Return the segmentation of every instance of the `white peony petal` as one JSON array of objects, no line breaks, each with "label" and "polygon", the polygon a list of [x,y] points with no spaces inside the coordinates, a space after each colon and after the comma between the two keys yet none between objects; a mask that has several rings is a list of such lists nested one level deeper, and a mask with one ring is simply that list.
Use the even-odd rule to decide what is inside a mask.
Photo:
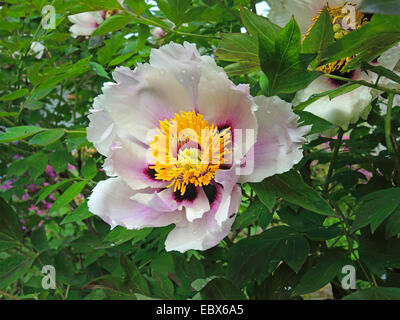
[{"label": "white peony petal", "polygon": [[92,12],[86,12],[68,16],[68,19],[74,24],[70,27],[69,31],[71,32],[73,37],[75,38],[79,36],[89,36],[97,29],[98,25],[104,21],[104,11],[94,11]]},{"label": "white peony petal", "polygon": [[145,143],[152,141],[160,120],[170,119],[174,118],[174,114],[181,111],[191,111],[191,101],[183,88],[173,76],[168,72],[164,70],[158,70],[149,65],[138,65],[136,69],[133,71],[125,67],[121,67],[114,69],[113,76],[117,83],[113,83],[109,82],[104,84],[103,89],[105,104],[106,108],[117,127],[126,134],[132,136]]},{"label": "white peony petal", "polygon": [[[230,218],[219,225],[215,219],[213,211],[209,211],[202,216],[202,218],[194,220],[193,222],[183,221],[176,226],[170,233],[167,238],[165,244],[167,251],[177,250],[176,251],[184,252],[191,249],[200,250],[206,250],[216,245],[221,241],[229,234],[232,225],[234,221],[234,217]],[[232,216],[236,213],[241,199],[240,187],[236,186],[232,194],[228,207]]]},{"label": "white peony petal", "polygon": [[297,121],[299,117],[293,113],[290,104],[277,97],[273,97],[267,98],[263,96],[258,96],[253,98],[259,107],[255,113],[259,124],[259,131],[256,143],[246,156],[246,166],[254,166],[253,171],[248,175],[241,175],[240,182],[260,182],[265,178],[270,176],[288,171],[297,163],[302,159],[303,155],[301,147],[305,140],[303,136],[309,131],[310,127],[298,127]]},{"label": "white peony petal", "polygon": [[109,157],[111,169],[114,174],[121,177],[133,190],[141,189],[149,187],[158,188],[164,187],[170,183],[160,180],[156,180],[152,174],[154,172],[148,167],[152,164],[148,162],[146,157],[148,150],[142,146],[134,142],[129,141],[125,139],[119,139],[111,148]]},{"label": "white peony petal", "polygon": [[104,109],[104,96],[99,94],[94,100],[93,106],[94,107],[88,117],[90,121],[89,125],[87,129],[87,137],[88,141],[92,142],[99,153],[108,156],[111,146],[116,136],[116,130],[113,122],[111,118],[108,113]]},{"label": "white peony petal", "polygon": [[[372,96],[368,87],[362,86],[354,90],[331,99],[327,96],[323,97],[306,107],[304,110],[312,113],[346,130],[350,123],[356,122],[369,106]],[[298,92],[293,100],[293,104],[296,105],[310,98],[314,94],[334,89],[338,86],[329,78],[322,76],[315,80],[306,88]],[[354,79],[365,79],[365,77],[360,74],[355,74]],[[360,73],[360,71],[356,71],[356,73]]]},{"label": "white peony petal", "polygon": [[93,190],[88,202],[89,211],[100,217],[113,228],[118,225],[123,226],[129,229],[139,229],[147,227],[159,227],[166,226],[172,223],[179,223],[182,219],[183,215],[180,211],[164,212],[159,211],[131,199],[131,197],[135,195],[135,191],[130,188],[121,178],[111,178],[99,182]]}]

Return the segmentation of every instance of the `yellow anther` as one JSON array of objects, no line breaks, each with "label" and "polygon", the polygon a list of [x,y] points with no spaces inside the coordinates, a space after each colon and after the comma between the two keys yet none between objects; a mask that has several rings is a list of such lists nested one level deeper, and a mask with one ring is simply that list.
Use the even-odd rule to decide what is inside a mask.
[{"label": "yellow anther", "polygon": [[342,26],[339,24],[337,23],[333,25],[333,30],[335,33],[342,29]]},{"label": "yellow anther", "polygon": [[230,128],[222,130],[220,133],[214,124],[209,125],[202,115],[194,112],[182,112],[179,114],[175,114],[175,118],[168,120],[160,121],[160,126],[158,133],[150,144],[151,152],[154,159],[154,165],[149,168],[156,170],[155,178],[159,180],[168,181],[169,183],[168,187],[173,187],[175,191],[180,190],[182,196],[185,192],[188,184],[193,184],[196,186],[201,186],[208,185],[215,176],[216,171],[220,169],[220,165],[225,162],[225,157],[231,153],[231,137]]}]

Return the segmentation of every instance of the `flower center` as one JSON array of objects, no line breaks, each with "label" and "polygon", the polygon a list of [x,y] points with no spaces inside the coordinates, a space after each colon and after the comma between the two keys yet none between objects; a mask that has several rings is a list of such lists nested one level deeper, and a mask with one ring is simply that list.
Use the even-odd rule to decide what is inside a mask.
[{"label": "flower center", "polygon": [[203,115],[193,112],[183,112],[176,114],[174,118],[169,120],[159,121],[160,126],[157,130],[158,133],[150,144],[151,154],[154,160],[154,164],[149,168],[155,170],[155,179],[171,182],[167,187],[174,187],[174,192],[179,189],[182,195],[186,192],[186,187],[190,184],[201,187],[207,185],[214,179],[216,171],[219,170],[221,165],[227,162],[227,158],[231,153],[231,133],[229,127],[219,132],[218,127],[213,124],[209,125],[207,121],[203,119]]},{"label": "flower center", "polygon": [[[358,11],[355,4],[345,2],[344,4],[336,7],[330,7],[328,2],[325,8],[328,10],[333,26],[334,37],[335,41],[339,40],[350,32],[355,30],[359,28],[368,22],[368,18],[362,13]],[[331,73],[340,72],[349,64],[353,57],[347,57],[331,63],[318,67],[317,69],[325,73]],[[322,9],[318,14],[318,15],[312,18],[313,23],[312,24],[304,36],[304,39],[307,38],[320,16],[323,11]]]}]

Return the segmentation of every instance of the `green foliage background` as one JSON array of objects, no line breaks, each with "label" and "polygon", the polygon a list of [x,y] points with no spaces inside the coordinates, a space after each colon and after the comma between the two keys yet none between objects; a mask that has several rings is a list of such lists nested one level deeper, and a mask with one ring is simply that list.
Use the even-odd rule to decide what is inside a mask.
[{"label": "green foliage background", "polygon": [[[346,133],[340,130],[336,138],[320,137],[304,146],[304,159],[290,172],[269,178],[261,183],[243,186],[243,203],[230,235],[218,246],[203,252],[191,250],[185,254],[164,251],[164,240],[173,226],[133,231],[118,227],[110,232],[108,225],[88,212],[86,199],[97,182],[106,178],[101,168],[104,160],[86,139],[87,115],[95,97],[116,66],[135,67],[136,63],[148,61],[150,49],[172,41],[195,43],[202,54],[215,55],[235,83],[249,83],[252,95],[278,95],[289,102],[295,92],[305,87],[320,74],[314,67],[343,57],[357,56],[347,68],[362,68],[399,83],[400,78],[391,71],[367,64],[400,40],[399,1],[364,1],[363,8],[375,15],[367,25],[334,43],[325,26],[330,23],[329,16],[322,14],[311,35],[302,43],[299,27],[293,18],[283,30],[265,18],[253,14],[256,1],[234,0],[159,0],[155,6],[140,0],[128,0],[123,10],[116,0],[94,0],[80,1],[8,0],[1,2],[0,47],[0,176],[3,187],[0,191],[0,297],[4,299],[302,299],[330,283],[334,299],[400,299],[400,216],[399,139],[400,106],[392,105],[387,115],[380,115],[379,102],[387,103],[400,90],[348,80],[336,90],[319,95],[293,108],[305,124],[312,124],[312,134],[319,134],[335,127],[330,123],[302,110],[310,103],[325,95],[333,97],[363,85],[373,86],[377,91],[368,118],[352,125]],[[122,12],[105,20],[91,37],[73,39],[68,30],[71,24],[66,16],[80,12],[118,9]],[[48,291],[42,288],[42,265],[52,265],[56,267],[57,289]],[[357,290],[344,290],[341,283],[343,265],[354,265],[357,277]],[[56,29],[41,28],[42,6],[52,4],[57,12]],[[46,48],[42,59],[36,59],[29,48],[34,41],[40,41]],[[162,39],[152,39],[149,31],[154,27],[162,27],[167,33]],[[372,152],[380,145],[388,147],[380,152]],[[240,33],[243,26],[248,33]],[[282,43],[289,49],[282,51]]]}]

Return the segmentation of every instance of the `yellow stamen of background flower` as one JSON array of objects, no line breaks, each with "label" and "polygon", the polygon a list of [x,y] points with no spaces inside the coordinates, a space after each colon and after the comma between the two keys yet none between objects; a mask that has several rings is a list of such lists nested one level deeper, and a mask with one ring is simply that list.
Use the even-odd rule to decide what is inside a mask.
[{"label": "yellow stamen of background flower", "polygon": [[220,169],[220,165],[226,161],[226,157],[231,153],[231,136],[230,127],[219,132],[217,127],[213,124],[209,125],[202,115],[193,111],[194,112],[182,112],[179,114],[175,114],[175,118],[158,122],[160,126],[158,133],[150,144],[151,152],[154,159],[154,165],[149,168],[156,170],[155,179],[171,182],[167,187],[174,187],[174,192],[180,190],[182,196],[185,193],[187,185],[192,184],[196,186],[203,186],[208,185],[215,176],[216,171]]},{"label": "yellow stamen of background flower", "polygon": [[[344,36],[348,34],[349,31],[344,28],[348,15],[352,13],[347,11],[347,8],[351,6],[355,7],[355,5],[350,3],[346,2],[342,5],[334,7],[330,7],[329,2],[325,7],[328,11],[330,15],[333,26],[334,36],[335,40],[339,40]],[[325,73],[333,73],[336,71],[341,71],[349,64],[353,57],[347,57],[331,63],[318,67],[317,69]],[[354,19],[355,25],[355,29],[357,29],[364,25],[368,20],[363,13],[356,10],[354,11],[355,15]],[[303,40],[306,39],[315,25],[323,11],[323,8],[316,16],[312,18],[313,23],[309,28],[306,33],[303,37]]]}]

